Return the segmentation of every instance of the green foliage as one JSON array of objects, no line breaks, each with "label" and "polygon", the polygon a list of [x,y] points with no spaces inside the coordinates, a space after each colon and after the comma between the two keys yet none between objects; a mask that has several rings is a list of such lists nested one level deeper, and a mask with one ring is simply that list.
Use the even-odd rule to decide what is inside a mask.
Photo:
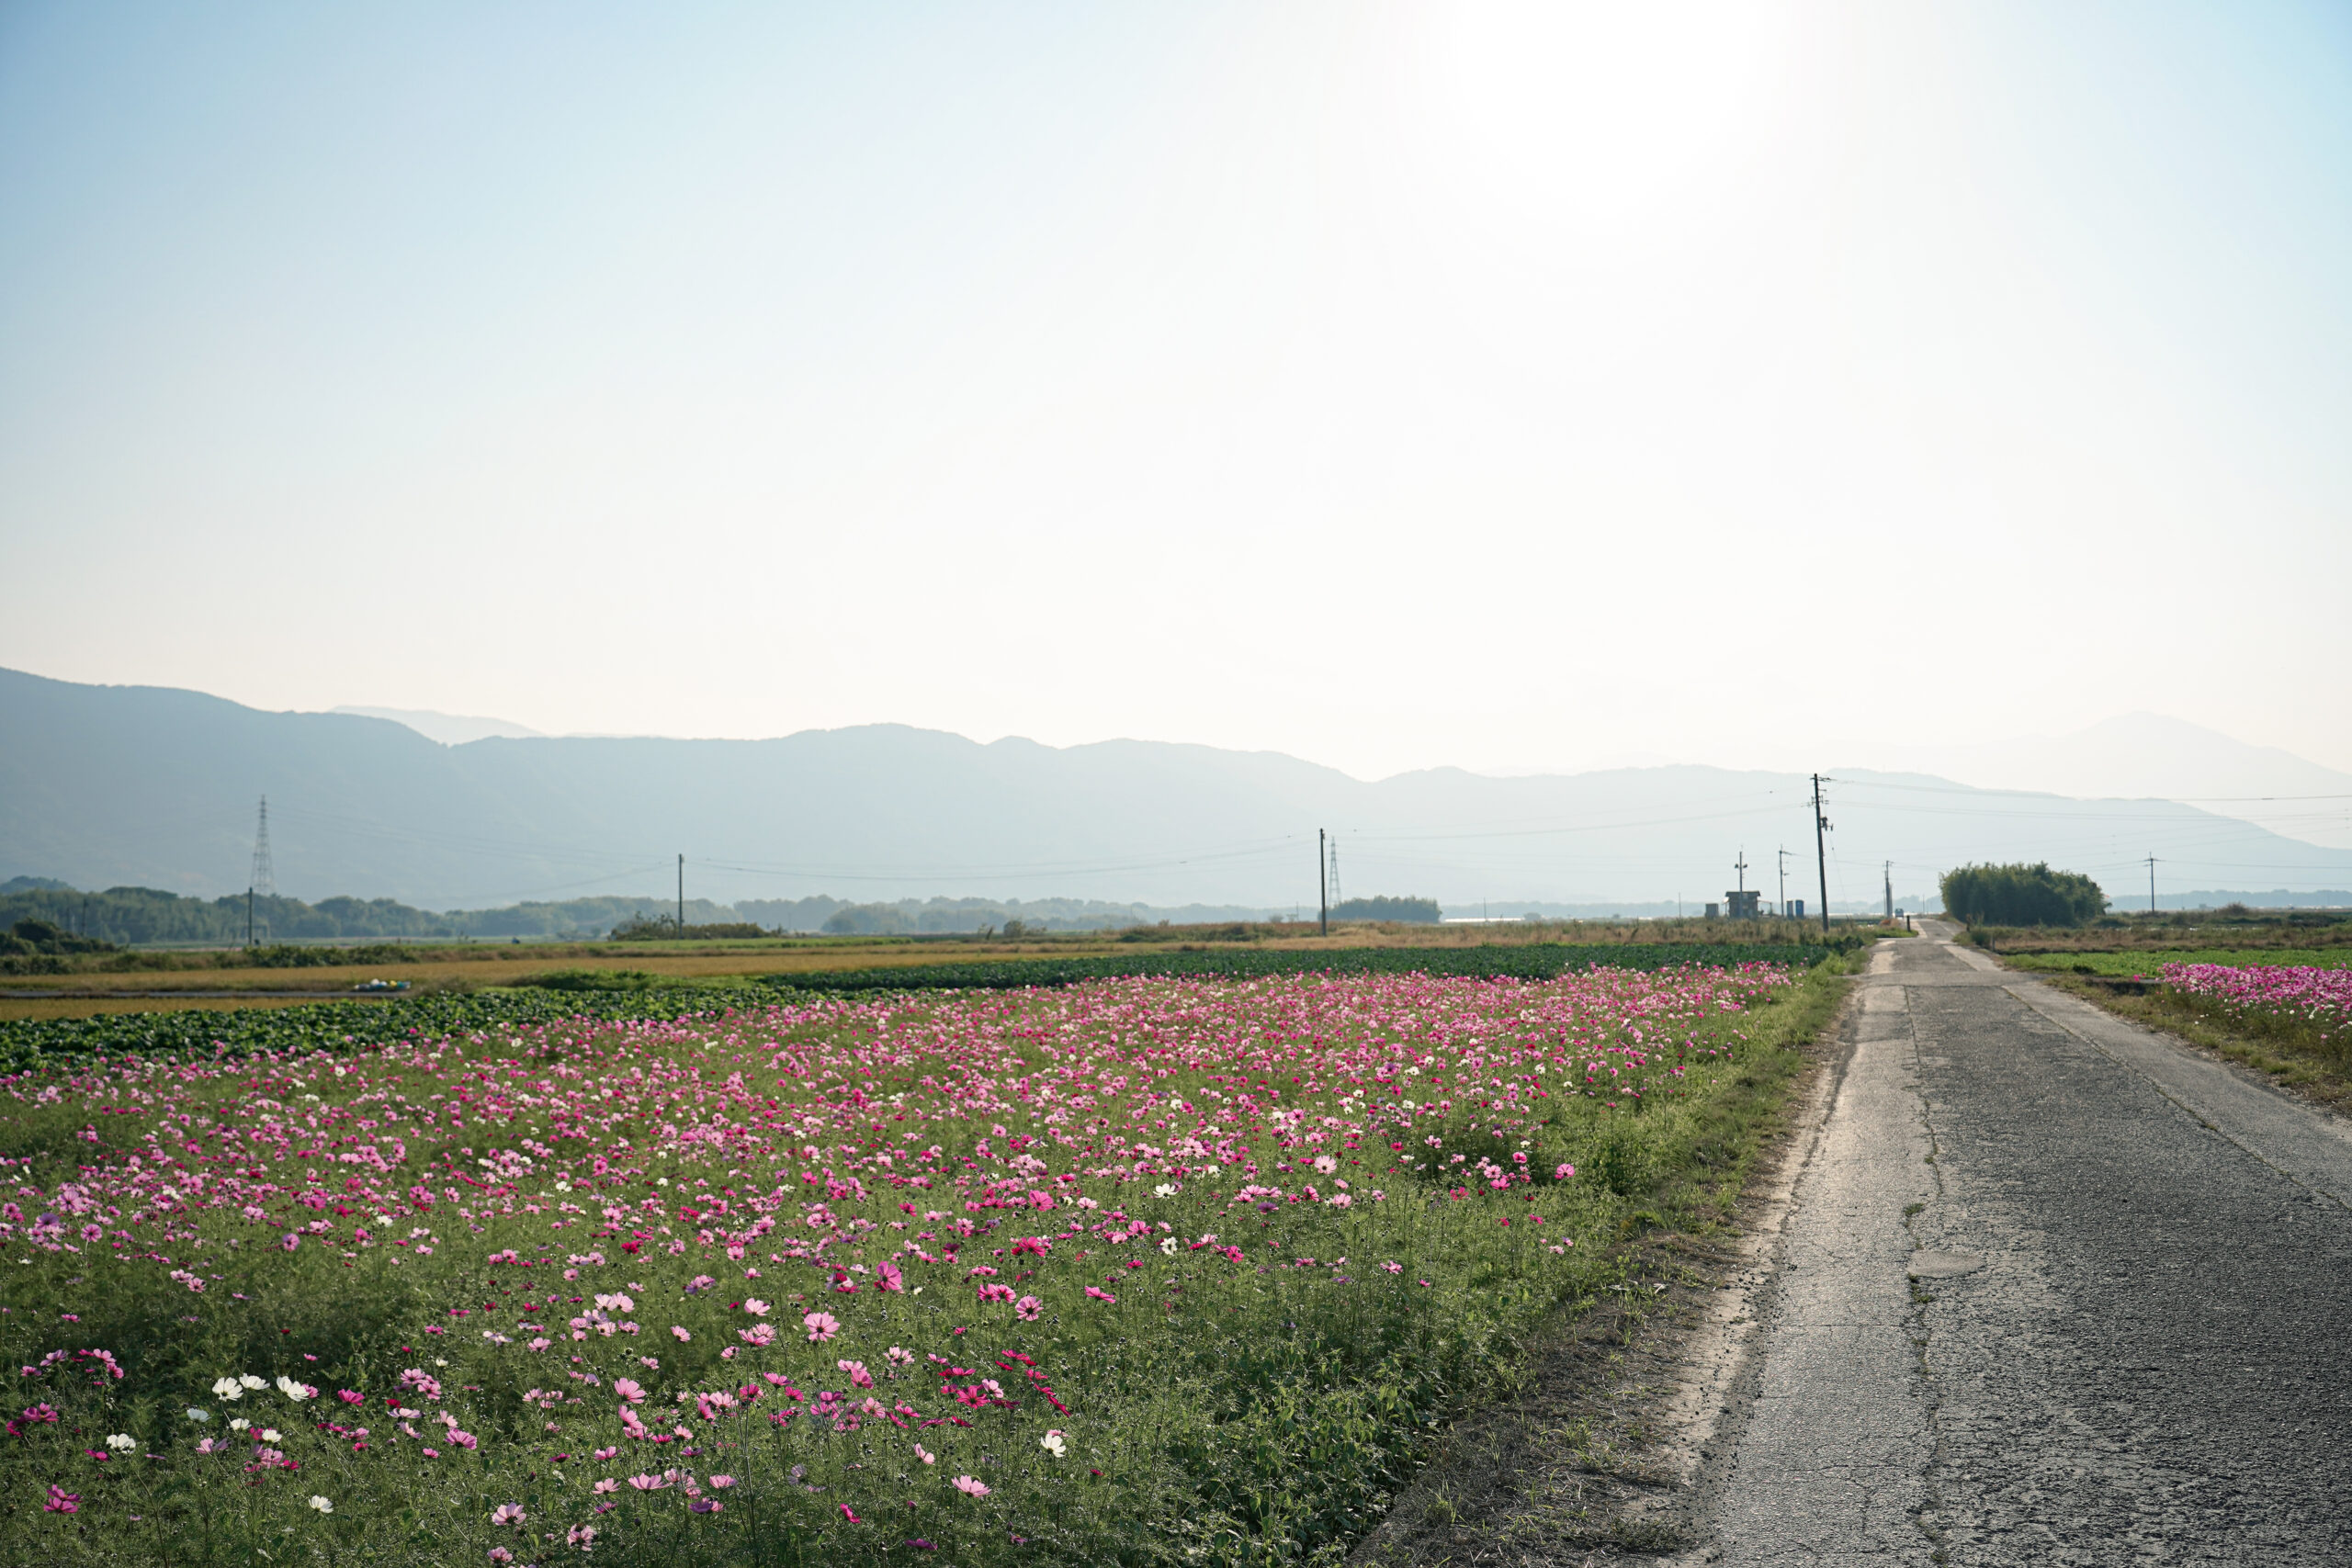
[{"label": "green foliage", "polygon": [[[353,939],[435,939],[598,936],[624,919],[660,913],[666,901],[641,897],[602,897],[555,903],[527,902],[502,908],[434,913],[386,898],[330,897],[314,904],[282,896],[253,898],[250,910],[256,934],[275,941],[334,942]],[[243,892],[208,900],[151,888],[123,886],[89,894],[61,887],[28,887],[0,896],[0,926],[30,918],[119,943],[244,943],[248,929],[248,898]],[[734,912],[703,899],[687,900],[689,921],[712,922]]]},{"label": "green foliage", "polygon": [[408,1038],[542,1024],[575,1018],[607,1021],[680,1017],[694,1013],[773,1005],[775,993],[764,988],[667,987],[650,989],[566,991],[537,989],[403,997],[383,1001],[336,1001],[279,1008],[107,1014],[81,1019],[0,1021],[0,1071],[24,1071],[45,1060],[93,1063],[126,1054],[150,1059],[236,1055],[256,1051],[353,1050]]},{"label": "green foliage", "polygon": [[2098,885],[2086,874],[2053,871],[2047,863],[1962,866],[1945,874],[1939,886],[1945,910],[1972,925],[2035,926],[2078,926],[2104,913],[2108,900]]},{"label": "green foliage", "polygon": [[718,922],[680,925],[673,914],[647,915],[639,914],[612,929],[611,940],[628,941],[674,941],[752,940],[780,934],[751,922]]},{"label": "green foliage", "polygon": [[51,921],[35,917],[17,919],[8,931],[0,932],[0,955],[58,955],[113,951],[113,944],[101,940],[75,935]]},{"label": "green foliage", "polygon": [[678,989],[685,983],[670,976],[660,976],[648,971],[629,969],[570,968],[543,973],[516,982],[523,987],[564,993],[639,992],[660,988]]},{"label": "green foliage", "polygon": [[1333,919],[1389,921],[1405,923],[1435,924],[1441,922],[1442,915],[1438,900],[1424,897],[1376,896],[1347,899],[1330,908],[1329,915]]}]

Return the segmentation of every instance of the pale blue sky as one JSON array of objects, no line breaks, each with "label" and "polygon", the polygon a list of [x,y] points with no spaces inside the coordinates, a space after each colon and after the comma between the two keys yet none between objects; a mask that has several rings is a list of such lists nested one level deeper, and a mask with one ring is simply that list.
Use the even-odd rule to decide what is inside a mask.
[{"label": "pale blue sky", "polygon": [[[1891,747],[1987,739],[2149,708],[2352,769],[2344,600],[2352,570],[2352,11],[2340,6],[76,6],[17,4],[0,16],[0,663],[68,679],[190,685],[273,708],[374,704],[502,715],[542,729],[751,735],[882,719],[1066,743],[1122,734],[1285,750],[1372,776],[1419,764],[1574,767],[1636,755],[1760,765],[1871,764]],[[1881,631],[1920,645],[1916,662],[1871,650]]]}]

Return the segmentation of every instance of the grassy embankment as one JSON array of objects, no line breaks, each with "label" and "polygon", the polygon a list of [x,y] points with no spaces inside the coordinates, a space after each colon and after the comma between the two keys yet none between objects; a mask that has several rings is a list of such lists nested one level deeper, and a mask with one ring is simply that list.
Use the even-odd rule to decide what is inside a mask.
[{"label": "grassy embankment", "polygon": [[1978,929],[1969,938],[2012,967],[2030,972],[2134,1021],[2165,1031],[2272,1077],[2274,1080],[2328,1105],[2352,1108],[2352,1043],[2306,1021],[2188,994],[2157,983],[2167,964],[2249,967],[2352,968],[2352,918],[2315,913],[2272,919],[2219,913],[2164,915],[2073,930]]},{"label": "grassy embankment", "polygon": [[[191,1074],[85,1079],[61,1099],[25,1083],[0,1112],[0,1145],[36,1188],[73,1179],[156,1189],[119,1223],[135,1228],[128,1250],[28,1248],[1,1278],[0,1344],[29,1365],[69,1338],[107,1349],[127,1371],[121,1382],[44,1373],[40,1393],[62,1413],[2,1454],[6,1534],[47,1562],[479,1562],[492,1543],[543,1561],[542,1527],[601,1529],[600,1557],[622,1562],[862,1562],[944,1547],[940,1560],[1113,1562],[1329,1562],[1374,1520],[1445,1420],[1509,1386],[1553,1314],[1586,1309],[1624,1278],[1628,1247],[1662,1226],[1701,1233],[1725,1222],[1759,1142],[1780,1117],[1806,1050],[1834,1012],[1850,959],[1748,998],[1745,1011],[1694,1013],[1665,1030],[1609,1002],[1582,1014],[1593,1032],[1565,1050],[1547,1030],[1502,1043],[1468,1018],[1422,1069],[1383,1091],[1446,1092],[1458,1108],[1412,1131],[1430,1134],[1434,1169],[1406,1165],[1428,1139],[1335,1133],[1338,1172],[1388,1189],[1390,1201],[1271,1203],[1237,1213],[1197,1171],[1176,1196],[1153,1196],[1150,1177],[1086,1173],[1081,1184],[1161,1224],[1170,1237],[1219,1226],[1273,1268],[1129,1242],[1149,1268],[1120,1269],[1115,1239],[1085,1266],[1089,1243],[1067,1240],[1017,1282],[1056,1310],[1032,1329],[957,1295],[951,1239],[930,1243],[951,1255],[930,1296],[813,1294],[845,1321],[840,1339],[819,1348],[799,1342],[802,1292],[821,1292],[805,1267],[767,1265],[789,1334],[753,1359],[809,1390],[840,1382],[837,1352],[879,1370],[886,1340],[972,1360],[1023,1393],[1003,1346],[1035,1356],[1073,1407],[989,1408],[919,1433],[943,1461],[935,1471],[909,1458],[910,1435],[879,1423],[789,1427],[673,1404],[668,1391],[740,1380],[716,1355],[752,1318],[683,1281],[697,1267],[730,1273],[693,1226],[558,1290],[576,1299],[627,1274],[656,1345],[607,1334],[565,1348],[658,1386],[643,1409],[693,1425],[693,1442],[641,1451],[594,1401],[548,1411],[537,1385],[582,1370],[542,1361],[510,1320],[529,1284],[556,1282],[483,1266],[499,1247],[545,1250],[531,1238],[570,1203],[670,1210],[673,1179],[707,1211],[743,1145],[661,1142],[654,1125],[676,1113],[646,1094],[646,1071],[698,1106],[727,1090],[717,1052],[766,1032],[741,1014],[671,1037],[559,1031],[439,1048],[230,1063]],[[1165,1026],[1193,1030],[1183,1055],[1150,1066],[1138,1115],[1200,1100],[1245,1125],[1261,1113],[1232,1099],[1239,1069],[1262,1098],[1256,1159],[1283,1158],[1257,1179],[1293,1187],[1306,1171],[1296,1111],[1363,1118],[1372,1064],[1390,1060],[1429,1025],[1396,976],[1363,976],[1362,998],[1323,1017],[1344,1032],[1311,1048],[1177,1010]],[[873,1055],[876,1029],[925,1010],[884,1002],[854,1017],[816,1012],[782,1026],[775,1049],[857,1082],[862,1061],[913,1111],[948,1060]],[[417,1170],[304,1184],[299,1156],[231,1197],[198,1201],[275,1138],[330,1143],[339,1128],[379,1145],[397,1127]],[[207,1396],[214,1378],[253,1371],[363,1392],[376,1434],[366,1451],[318,1427],[312,1410],[265,1390],[239,1402]],[[478,1443],[429,1459],[378,1408],[402,1368],[424,1363]],[[1525,1102],[1486,1098],[1508,1063],[1617,1060],[1651,1090],[1638,1104],[1586,1068],[1582,1089]],[[729,1472],[725,1510],[690,1510],[677,1488],[615,1493],[622,1507],[594,1513],[591,1478],[647,1464]],[[1518,1190],[1446,1191],[1445,1156],[1574,1161],[1582,1171],[1525,1190],[1551,1224],[1537,1231]],[[346,1227],[376,1224],[373,1210],[420,1211],[439,1244],[404,1267]],[[198,1455],[232,1415],[283,1429],[274,1449],[303,1465],[293,1476],[264,1469],[257,1485],[248,1433],[226,1455]],[[970,996],[932,1004],[941,1015],[996,1008],[1015,1029],[1037,1029],[1090,1004],[1090,988],[1016,999],[1012,1015]],[[969,1149],[1010,1107],[930,1105],[917,1142]],[[895,1240],[896,1204],[835,1191],[828,1218],[848,1235]],[[544,1098],[552,1090],[627,1122],[590,1168],[578,1115]],[[1103,1014],[1109,1031],[1051,1048],[1115,1065],[1127,1013]],[[157,1245],[226,1276],[193,1294],[165,1277]],[[1278,978],[1234,993],[1247,1008],[1290,1003],[1310,983]],[[928,1372],[889,1389],[927,1414],[944,1393]],[[471,1097],[465,1131],[434,1129],[434,1103]],[[87,1455],[112,1431],[144,1451],[136,1461]],[[1107,1302],[1081,1299],[1079,1286],[1109,1263],[1117,1276]],[[988,1482],[987,1496],[945,1490],[951,1466]],[[1070,1456],[1039,1454],[1048,1421],[1068,1428]],[[94,1112],[101,1101],[136,1101],[135,1126]],[[62,1485],[77,1513],[39,1507],[43,1487]],[[490,1516],[506,1502],[528,1511],[529,1530]],[[174,1143],[138,1139],[161,1111]],[[627,1462],[589,1459],[594,1444],[621,1444]],[[532,1141],[541,1160],[487,1156]],[[277,1233],[304,1228],[308,1245],[282,1250]],[[126,1176],[119,1162],[139,1152],[155,1168]],[[476,1339],[474,1322],[506,1331],[499,1343]],[[329,1420],[367,1418],[322,1399]]]}]

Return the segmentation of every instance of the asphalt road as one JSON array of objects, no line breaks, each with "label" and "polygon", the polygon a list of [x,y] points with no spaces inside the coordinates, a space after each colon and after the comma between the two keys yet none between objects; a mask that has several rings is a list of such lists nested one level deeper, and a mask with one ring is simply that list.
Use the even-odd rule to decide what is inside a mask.
[{"label": "asphalt road", "polygon": [[1944,941],[1930,937],[1883,944],[1849,1020],[1830,1108],[1799,1173],[1753,1348],[1705,1485],[1706,1557],[1727,1563],[2352,1564],[2352,1131],[2254,1080]]}]

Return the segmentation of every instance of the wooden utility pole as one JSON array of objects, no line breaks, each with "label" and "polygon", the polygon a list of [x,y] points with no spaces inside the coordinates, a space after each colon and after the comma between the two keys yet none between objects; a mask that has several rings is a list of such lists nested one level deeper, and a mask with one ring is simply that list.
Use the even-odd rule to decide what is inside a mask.
[{"label": "wooden utility pole", "polygon": [[2150,883],[2149,889],[2150,911],[2153,915],[2157,912],[2157,903],[2155,883],[2155,871],[2156,858],[2152,853],[2147,859],[2146,863],[2149,868]]},{"label": "wooden utility pole", "polygon": [[254,894],[253,886],[249,884],[248,896],[248,920],[247,947],[252,948],[254,941]]},{"label": "wooden utility pole", "polygon": [[1328,864],[1326,853],[1326,830],[1318,829],[1318,897],[1320,934],[1329,937],[1329,904]]},{"label": "wooden utility pole", "polygon": [[1830,919],[1826,892],[1826,831],[1828,826],[1822,810],[1821,774],[1812,774],[1813,791],[1813,810],[1815,821],[1817,863],[1819,884],[1821,926],[1826,936],[1830,930]]}]

